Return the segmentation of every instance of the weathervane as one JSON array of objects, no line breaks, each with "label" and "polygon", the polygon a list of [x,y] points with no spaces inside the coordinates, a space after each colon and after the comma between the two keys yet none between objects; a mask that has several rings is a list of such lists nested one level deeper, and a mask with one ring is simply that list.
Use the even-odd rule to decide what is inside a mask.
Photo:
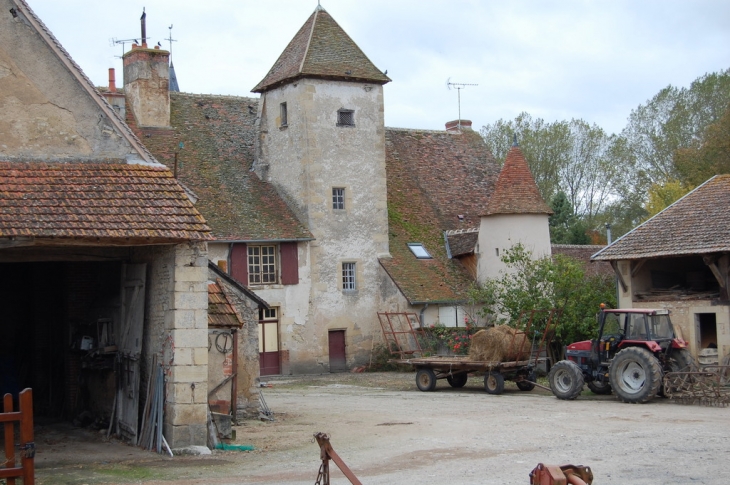
[{"label": "weathervane", "polygon": [[170,46],[169,50],[170,56],[170,60],[172,57],[172,42],[178,41],[177,40],[172,38],[172,30],[173,26],[172,24],[168,27],[169,31],[169,36],[166,40],[169,42]]},{"label": "weathervane", "polygon": [[450,81],[450,77],[447,80],[447,88],[450,90],[453,86],[457,90],[458,96],[458,129],[461,130],[461,124],[460,103],[460,93],[461,89],[463,89],[468,86],[478,86],[478,84],[456,83]]}]

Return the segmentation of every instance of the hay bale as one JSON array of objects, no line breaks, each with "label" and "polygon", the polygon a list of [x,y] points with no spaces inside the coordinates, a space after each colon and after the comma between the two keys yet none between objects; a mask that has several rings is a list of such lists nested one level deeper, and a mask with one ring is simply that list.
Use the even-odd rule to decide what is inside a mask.
[{"label": "hay bale", "polygon": [[469,351],[469,357],[471,360],[492,362],[502,362],[522,360],[528,358],[530,351],[530,345],[524,333],[506,325],[502,325],[479,331],[472,336]]}]

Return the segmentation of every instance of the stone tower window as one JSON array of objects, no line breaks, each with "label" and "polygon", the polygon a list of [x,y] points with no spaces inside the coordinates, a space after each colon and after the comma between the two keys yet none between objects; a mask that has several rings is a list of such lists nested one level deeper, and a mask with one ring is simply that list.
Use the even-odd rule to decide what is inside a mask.
[{"label": "stone tower window", "polygon": [[280,104],[280,127],[285,127],[288,125],[288,121],[287,104],[288,103],[284,102]]},{"label": "stone tower window", "polygon": [[332,206],[333,210],[345,210],[345,188],[332,188]]},{"label": "stone tower window", "polygon": [[342,262],[342,287],[343,291],[354,291],[357,289],[356,282],[356,262]]},{"label": "stone tower window", "polygon": [[355,126],[354,117],[354,110],[344,109],[340,109],[337,113],[337,126]]}]

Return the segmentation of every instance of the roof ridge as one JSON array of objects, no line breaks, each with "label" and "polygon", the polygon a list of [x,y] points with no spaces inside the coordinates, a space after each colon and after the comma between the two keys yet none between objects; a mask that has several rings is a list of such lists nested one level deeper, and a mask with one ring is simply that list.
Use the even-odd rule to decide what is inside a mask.
[{"label": "roof ridge", "polygon": [[461,234],[479,232],[479,227],[473,228],[458,229],[450,230],[446,230],[445,233],[448,236]]}]

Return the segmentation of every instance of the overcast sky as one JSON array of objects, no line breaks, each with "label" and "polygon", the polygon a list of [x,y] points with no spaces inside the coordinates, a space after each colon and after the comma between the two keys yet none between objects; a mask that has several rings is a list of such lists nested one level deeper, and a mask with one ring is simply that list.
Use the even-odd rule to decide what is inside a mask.
[{"label": "overcast sky", "polygon": [[[658,1],[620,0],[490,1],[464,0],[322,0],[322,4],[380,70],[386,70],[393,81],[385,86],[385,116],[386,126],[443,130],[445,121],[458,119],[457,89],[447,89],[447,82],[477,84],[461,90],[461,118],[472,120],[475,129],[500,119],[510,120],[523,111],[549,121],[581,118],[615,134],[623,128],[632,109],[645,102],[667,85],[688,86],[697,76],[730,68],[730,0]],[[107,68],[115,67],[120,85],[122,46],[109,41],[139,38],[141,9],[146,6],[148,42],[168,48],[169,26],[173,25],[173,59],[181,91],[256,97],[249,91],[263,78],[285,47],[315,9],[317,0],[125,0],[118,2],[91,0],[26,0],[96,85],[107,85]]]}]

